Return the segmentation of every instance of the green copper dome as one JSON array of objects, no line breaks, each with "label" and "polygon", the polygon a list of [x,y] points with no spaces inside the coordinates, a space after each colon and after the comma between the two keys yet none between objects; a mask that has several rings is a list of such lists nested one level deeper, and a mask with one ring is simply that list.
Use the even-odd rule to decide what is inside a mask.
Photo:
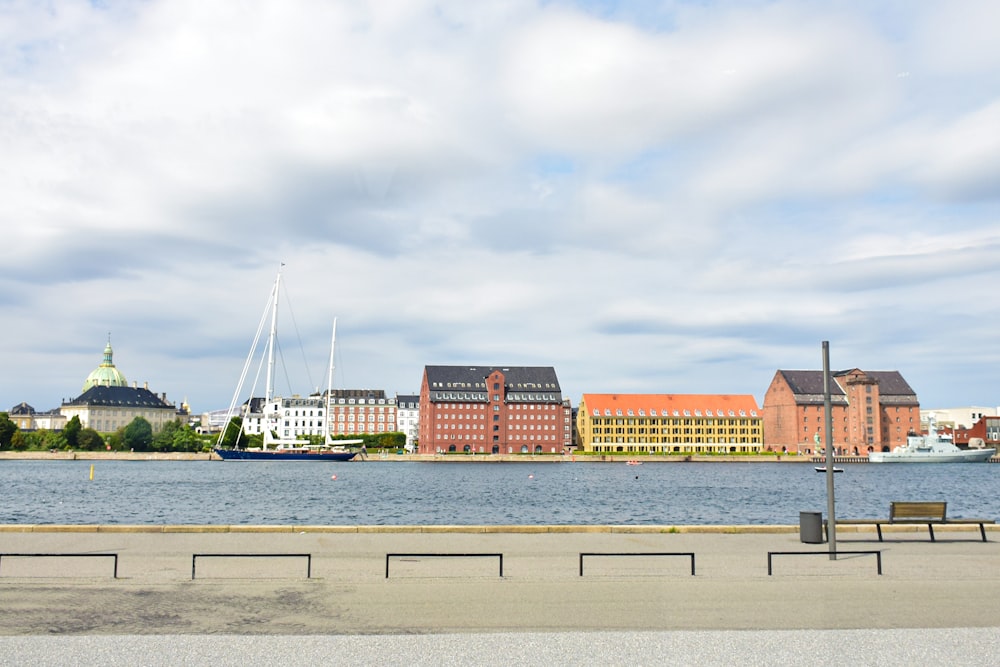
[{"label": "green copper dome", "polygon": [[112,360],[113,351],[110,342],[110,335],[104,351],[104,359],[100,366],[90,373],[85,382],[82,391],[85,392],[89,389],[96,386],[100,386],[123,387],[127,386],[127,381],[123,374],[116,368]]}]

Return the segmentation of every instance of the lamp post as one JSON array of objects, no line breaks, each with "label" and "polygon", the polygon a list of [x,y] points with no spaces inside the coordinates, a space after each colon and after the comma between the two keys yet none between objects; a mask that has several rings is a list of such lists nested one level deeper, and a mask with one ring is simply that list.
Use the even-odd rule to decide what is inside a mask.
[{"label": "lamp post", "polygon": [[835,509],[833,437],[832,412],[830,386],[829,341],[824,340],[822,344],[823,358],[823,383],[826,441],[826,467],[827,509],[828,519],[827,532],[830,556],[830,560],[836,560],[836,544]]}]

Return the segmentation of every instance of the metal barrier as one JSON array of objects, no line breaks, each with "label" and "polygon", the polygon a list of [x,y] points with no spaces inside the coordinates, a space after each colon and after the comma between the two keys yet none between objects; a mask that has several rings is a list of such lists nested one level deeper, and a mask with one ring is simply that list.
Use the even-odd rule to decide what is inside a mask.
[{"label": "metal barrier", "polygon": [[386,553],[386,560],[385,577],[389,579],[389,568],[390,558],[396,557],[403,558],[418,558],[422,557],[433,558],[454,558],[497,557],[499,560],[499,576],[503,577],[503,553]]},{"label": "metal barrier", "polygon": [[645,556],[681,556],[690,558],[690,563],[691,575],[695,576],[695,554],[692,552],[585,552],[579,554],[579,575],[582,577],[584,573],[584,556],[612,556],[616,557],[620,556],[624,557]]},{"label": "metal barrier", "polygon": [[219,558],[307,558],[307,566],[306,577],[311,579],[311,554],[264,553],[256,553],[252,554],[240,553],[223,554],[217,553],[210,553],[206,554],[192,554],[192,581],[196,576],[196,561],[199,557],[204,558],[214,557]]},{"label": "metal barrier", "polygon": [[9,557],[60,558],[66,557],[75,558],[100,557],[113,558],[114,562],[113,577],[117,579],[118,565],[118,553],[0,553],[0,563],[2,563],[2,559],[5,555]]},{"label": "metal barrier", "polygon": [[[776,555],[821,555],[830,556],[831,551],[777,551],[775,552],[768,552],[768,576],[772,576],[772,557]],[[878,575],[882,575],[882,562],[880,550],[864,550],[860,551],[836,551],[831,554],[835,557],[841,555],[875,555],[877,563],[877,571]]]}]

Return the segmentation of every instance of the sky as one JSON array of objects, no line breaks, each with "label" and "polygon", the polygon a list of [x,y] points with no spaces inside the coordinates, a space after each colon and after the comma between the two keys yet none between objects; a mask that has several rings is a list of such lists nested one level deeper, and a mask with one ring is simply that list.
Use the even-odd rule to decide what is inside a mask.
[{"label": "sky", "polygon": [[1000,2],[947,2],[395,1],[6,1],[0,3],[0,378],[0,411],[25,401],[42,411],[77,396],[111,336],[115,363],[125,377],[199,413],[229,406],[278,269],[282,267],[276,394],[303,394],[326,386],[332,322],[337,317],[335,386],[418,394],[424,365],[552,366],[574,406],[584,393],[753,394],[760,405],[777,369],[822,369],[822,341],[829,341],[832,369],[899,370],[926,407],[1000,406],[1000,299],[1000,50],[996,42]]}]

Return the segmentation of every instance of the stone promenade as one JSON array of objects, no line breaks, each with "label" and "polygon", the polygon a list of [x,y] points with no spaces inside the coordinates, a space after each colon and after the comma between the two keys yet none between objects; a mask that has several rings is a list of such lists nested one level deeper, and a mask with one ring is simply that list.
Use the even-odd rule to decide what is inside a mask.
[{"label": "stone promenade", "polygon": [[[865,636],[879,644],[879,638],[911,636],[911,646],[941,646],[930,637],[980,637],[971,644],[946,642],[968,659],[996,658],[1000,614],[1000,543],[994,530],[985,544],[973,530],[936,529],[938,542],[930,542],[925,528],[887,531],[885,543],[864,530],[838,532],[840,551],[881,551],[882,575],[873,554],[843,554],[831,561],[825,545],[801,544],[796,527],[718,527],[659,533],[655,528],[571,527],[46,527],[0,526],[0,554],[118,553],[118,579],[111,557],[0,557],[0,656],[39,649],[44,659],[48,638],[58,636],[57,653],[76,640],[107,644],[142,637],[180,647],[197,634],[244,638],[236,646],[248,646],[269,636],[294,648],[335,636],[366,636],[433,635],[467,643],[500,633],[550,647],[570,636],[609,647],[640,640],[662,647],[686,632],[704,648],[690,659],[711,663],[713,636],[754,646],[779,632],[805,637]],[[695,576],[688,556],[586,556],[581,577],[579,553],[694,553]],[[821,659],[827,647],[810,640],[806,647],[786,646]],[[886,645],[880,656],[906,658],[904,647]],[[819,555],[775,555],[768,575],[768,552],[817,551]],[[421,554],[503,554],[503,577],[498,556],[436,557]],[[566,654],[564,664],[586,664],[585,654]],[[493,654],[482,653],[482,664],[510,664]],[[413,657],[392,664],[432,664]],[[736,655],[724,652],[733,662],[748,665]]]}]

